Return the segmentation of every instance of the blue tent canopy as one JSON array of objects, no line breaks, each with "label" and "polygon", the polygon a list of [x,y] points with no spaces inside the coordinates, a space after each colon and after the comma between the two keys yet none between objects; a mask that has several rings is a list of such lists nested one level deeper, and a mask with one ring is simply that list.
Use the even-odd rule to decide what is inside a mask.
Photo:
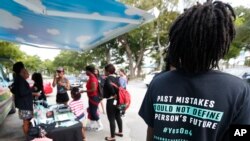
[{"label": "blue tent canopy", "polygon": [[144,11],[121,3],[114,0],[36,0],[0,0],[0,39],[23,44],[45,48],[67,49],[74,50],[83,50],[90,49],[127,32],[155,19],[159,15],[159,11],[155,8],[148,11]]}]

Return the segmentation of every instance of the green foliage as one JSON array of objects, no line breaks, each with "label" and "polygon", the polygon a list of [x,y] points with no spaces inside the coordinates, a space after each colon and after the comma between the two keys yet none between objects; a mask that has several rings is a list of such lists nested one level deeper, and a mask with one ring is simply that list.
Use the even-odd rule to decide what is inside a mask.
[{"label": "green foliage", "polygon": [[55,68],[53,64],[53,61],[46,59],[45,62],[44,60],[42,66],[44,67],[42,68],[43,72],[44,72],[49,75],[53,74],[55,70]]},{"label": "green foliage", "polygon": [[226,60],[229,60],[230,58],[234,58],[239,55],[240,51],[243,49],[247,49],[249,50],[248,46],[250,46],[250,26],[250,9],[241,6],[236,8],[235,9],[235,13],[236,11],[237,18],[235,22],[236,30],[236,36],[230,48],[229,52],[225,57]]},{"label": "green foliage", "polygon": [[92,56],[94,56],[94,60],[95,64],[99,64],[95,66],[99,68],[104,68],[105,64],[106,66],[111,61],[113,62],[114,60],[114,64],[118,64],[124,61],[123,58],[124,50],[121,50],[118,45],[117,39],[113,39],[106,43],[101,45],[98,47],[93,49]]},{"label": "green foliage", "polygon": [[0,41],[0,57],[3,58],[9,59],[13,61],[13,63],[10,63],[11,62],[2,62],[6,67],[9,73],[10,71],[11,73],[12,67],[12,66],[14,62],[18,61],[22,59],[24,57],[24,53],[19,50],[19,46],[13,43],[8,42],[4,41]]},{"label": "green foliage", "polygon": [[0,41],[0,57],[3,57],[11,59],[15,61],[22,59],[24,55],[24,53],[19,50],[19,46],[13,43],[8,42],[4,41]]},{"label": "green foliage", "polygon": [[250,35],[249,37],[250,31],[250,9],[248,8],[242,7],[238,7],[237,9],[236,7],[236,12],[238,16],[238,20],[236,20],[237,30],[237,32],[236,41],[239,42],[241,47],[244,47],[248,45],[249,43],[250,45]]},{"label": "green foliage", "polygon": [[21,61],[24,63],[26,68],[31,72],[42,72],[43,69],[42,62],[39,56],[32,56],[26,55]]},{"label": "green foliage", "polygon": [[227,60],[231,59],[229,58],[233,58],[237,56],[238,56],[241,50],[241,48],[238,48],[240,47],[236,44],[231,44],[231,46],[230,47],[227,55],[225,55],[224,59]]}]

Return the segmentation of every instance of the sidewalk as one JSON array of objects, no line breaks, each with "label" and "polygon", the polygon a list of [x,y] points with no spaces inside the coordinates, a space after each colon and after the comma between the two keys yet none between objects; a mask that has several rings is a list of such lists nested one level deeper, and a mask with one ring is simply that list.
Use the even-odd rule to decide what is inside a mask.
[{"label": "sidewalk", "polygon": [[[105,141],[105,139],[104,138],[108,136],[108,137],[110,136],[110,132],[109,123],[107,117],[107,115],[105,114],[101,114],[101,119],[104,126],[104,129],[100,131],[86,131],[87,139],[87,141]],[[123,137],[116,136],[116,141],[132,141],[131,137],[129,136],[130,134],[130,130],[127,125],[126,122],[126,117],[122,117],[123,123]],[[118,128],[116,123],[116,131],[118,131]]]}]

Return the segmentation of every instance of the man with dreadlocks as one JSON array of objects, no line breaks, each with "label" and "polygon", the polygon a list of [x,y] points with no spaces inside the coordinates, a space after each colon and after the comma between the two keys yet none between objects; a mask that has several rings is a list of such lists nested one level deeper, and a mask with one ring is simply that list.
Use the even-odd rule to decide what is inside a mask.
[{"label": "man with dreadlocks", "polygon": [[235,35],[235,29],[233,23],[235,16],[233,9],[230,5],[219,1],[208,1],[203,4],[198,4],[188,9],[182,14],[177,19],[172,26],[169,33],[169,38],[170,42],[167,56],[165,62],[170,61],[170,64],[176,68],[175,70],[164,72],[155,77],[149,87],[146,94],[140,109],[139,114],[144,120],[148,126],[147,135],[147,141],[167,141],[171,140],[180,141],[214,141],[229,140],[229,131],[230,125],[237,124],[250,125],[250,89],[247,83],[238,78],[228,74],[215,70],[218,66],[218,62],[228,51],[231,43]]}]

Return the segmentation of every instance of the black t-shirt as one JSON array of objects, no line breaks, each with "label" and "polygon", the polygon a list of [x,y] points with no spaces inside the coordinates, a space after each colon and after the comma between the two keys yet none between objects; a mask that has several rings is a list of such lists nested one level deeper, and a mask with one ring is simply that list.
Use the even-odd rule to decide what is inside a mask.
[{"label": "black t-shirt", "polygon": [[13,89],[13,93],[15,96],[15,105],[18,109],[22,110],[26,110],[33,111],[33,109],[32,94],[31,89],[28,83],[24,78],[19,75],[16,75],[16,76],[14,80],[13,87],[14,91]]},{"label": "black t-shirt", "polygon": [[169,140],[184,141],[211,141],[228,140],[228,134],[229,126],[233,124],[250,124],[250,89],[248,84],[241,80],[241,79],[231,75],[217,71],[211,71],[204,73],[194,75],[186,74],[181,71],[175,70],[177,71],[172,71],[163,73],[154,78],[148,89],[140,109],[139,114],[144,120],[148,126],[154,129],[153,137],[155,141]]},{"label": "black t-shirt", "polygon": [[46,102],[46,98],[45,93],[42,86],[40,86],[37,84],[35,82],[32,88],[32,92],[36,92],[34,93],[40,92],[40,96],[37,98],[33,97],[33,100],[45,100]]},{"label": "black t-shirt", "polygon": [[108,98],[117,94],[118,94],[118,89],[111,85],[111,82],[115,83],[118,87],[120,86],[119,82],[119,78],[118,78],[114,76],[110,75],[111,76],[107,76],[104,82],[103,93],[104,91],[104,98]]}]

